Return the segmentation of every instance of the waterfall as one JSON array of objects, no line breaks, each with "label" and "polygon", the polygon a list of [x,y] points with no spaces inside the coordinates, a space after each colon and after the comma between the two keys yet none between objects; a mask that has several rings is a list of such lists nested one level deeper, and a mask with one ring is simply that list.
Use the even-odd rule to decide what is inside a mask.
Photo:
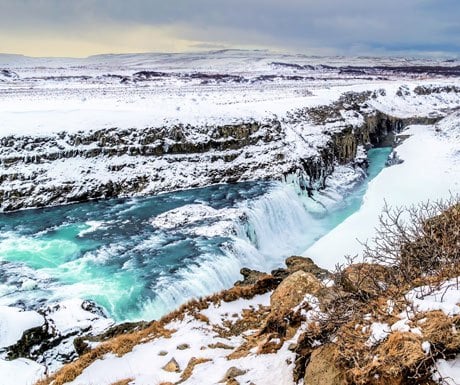
[{"label": "waterfall", "polygon": [[283,183],[276,183],[271,189],[257,199],[246,201],[238,205],[238,210],[240,214],[235,221],[233,227],[228,235],[229,239],[221,248],[222,254],[206,254],[201,256],[200,260],[179,269],[173,276],[163,277],[154,284],[155,297],[147,301],[143,308],[140,318],[147,319],[163,314],[183,303],[191,297],[203,296],[230,287],[241,277],[239,271],[243,267],[269,272],[275,268],[282,266],[286,257],[305,250],[317,238],[324,233],[324,226],[319,219],[315,219],[307,210],[305,206],[306,196],[297,194],[294,186]]}]

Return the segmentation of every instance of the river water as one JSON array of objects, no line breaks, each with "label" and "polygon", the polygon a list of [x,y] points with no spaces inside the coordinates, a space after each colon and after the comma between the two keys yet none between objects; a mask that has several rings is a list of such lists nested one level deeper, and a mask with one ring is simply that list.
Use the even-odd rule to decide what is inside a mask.
[{"label": "river water", "polygon": [[277,182],[252,182],[214,186],[165,194],[139,199],[119,199],[24,211],[0,215],[0,305],[11,305],[34,309],[44,304],[71,298],[91,299],[106,309],[109,315],[118,321],[154,319],[170,311],[190,298],[209,294],[229,287],[240,278],[239,271],[242,266],[267,271],[282,266],[286,257],[302,252],[359,208],[369,180],[376,176],[383,168],[392,148],[377,148],[369,151],[368,178],[337,202],[323,211],[311,210],[310,199],[297,191],[293,185]]}]

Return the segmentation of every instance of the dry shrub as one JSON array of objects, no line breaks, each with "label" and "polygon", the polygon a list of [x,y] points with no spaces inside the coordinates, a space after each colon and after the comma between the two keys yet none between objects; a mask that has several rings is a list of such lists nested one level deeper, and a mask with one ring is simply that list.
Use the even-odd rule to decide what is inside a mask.
[{"label": "dry shrub", "polygon": [[[366,345],[367,338],[356,338],[356,333],[347,336],[341,335],[340,338],[352,338],[345,344],[340,342],[338,345],[336,362],[340,366],[349,365],[345,372],[348,382],[356,385],[402,383],[404,379],[410,377],[416,369],[426,358],[421,346],[422,341],[420,336],[407,332],[393,332],[382,342],[373,348]],[[349,343],[354,339],[354,347]]]},{"label": "dry shrub", "polygon": [[379,295],[387,290],[387,283],[392,273],[390,268],[379,264],[361,263],[357,263],[348,266],[336,274],[335,279],[347,292],[355,293],[365,298]]},{"label": "dry shrub", "polygon": [[[428,285],[427,295],[439,288],[441,283],[460,274],[460,205],[458,198],[447,201],[426,203],[407,209],[392,210],[387,207],[380,219],[380,226],[373,246],[366,245],[365,256],[370,263],[357,264],[339,268],[334,280],[348,293],[337,292],[336,297],[322,306],[323,314],[314,321],[300,339],[296,351],[300,355],[304,354],[306,364],[314,342],[328,343],[333,340],[336,347],[336,364],[345,371],[350,384],[418,384],[430,382],[434,360],[460,350],[460,316],[450,317],[439,311],[418,314],[405,297],[405,293],[418,286]],[[413,320],[422,331],[424,337],[408,332],[391,332],[387,338],[373,346],[369,346],[367,327],[376,322],[391,324],[397,321],[395,315],[409,308],[417,313]],[[425,355],[421,343],[425,340],[431,343],[432,351]],[[394,308],[390,315],[387,303],[392,302]]]},{"label": "dry shrub", "polygon": [[433,202],[428,202],[407,208],[399,208],[391,209],[386,205],[380,219],[380,224],[372,245],[365,245],[365,258],[374,263],[392,267],[388,283],[394,287],[398,287],[404,290],[430,277],[437,277],[440,281],[460,275],[460,266],[458,262],[460,258],[460,197],[452,197],[448,200]]},{"label": "dry shrub", "polygon": [[379,370],[382,373],[379,373],[380,377],[384,377],[397,378],[401,376],[406,375],[412,370],[417,367],[420,362],[426,359],[425,354],[421,346],[422,341],[421,337],[413,333],[407,332],[392,332],[384,342],[380,344],[376,350],[377,361],[380,361]]}]

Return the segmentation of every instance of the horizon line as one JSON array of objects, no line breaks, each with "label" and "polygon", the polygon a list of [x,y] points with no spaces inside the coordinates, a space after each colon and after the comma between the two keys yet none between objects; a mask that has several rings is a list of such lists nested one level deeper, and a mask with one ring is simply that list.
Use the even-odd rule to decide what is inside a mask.
[{"label": "horizon line", "polygon": [[448,54],[444,56],[437,55],[433,53],[415,52],[411,53],[405,52],[400,53],[374,54],[363,54],[349,55],[345,54],[325,55],[310,53],[305,53],[300,51],[284,50],[278,50],[266,48],[223,48],[221,49],[178,51],[151,51],[129,52],[103,52],[85,56],[63,56],[57,55],[37,56],[18,53],[4,52],[0,52],[0,56],[14,56],[32,59],[78,59],[83,60],[101,56],[158,55],[176,55],[199,54],[215,54],[229,52],[255,52],[293,56],[297,55],[305,57],[330,58],[402,58],[447,59],[460,60],[460,55]]}]

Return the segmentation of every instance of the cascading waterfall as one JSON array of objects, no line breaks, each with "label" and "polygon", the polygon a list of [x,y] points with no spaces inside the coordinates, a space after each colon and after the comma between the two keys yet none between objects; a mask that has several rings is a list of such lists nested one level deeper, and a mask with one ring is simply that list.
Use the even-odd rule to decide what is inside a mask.
[{"label": "cascading waterfall", "polygon": [[324,233],[323,228],[305,209],[302,202],[303,197],[296,194],[294,186],[278,183],[273,183],[268,192],[253,201],[246,201],[237,205],[236,211],[241,214],[234,220],[232,229],[227,229],[228,233],[224,235],[229,239],[219,247],[222,253],[211,253],[200,256],[199,260],[181,268],[172,276],[164,276],[152,286],[156,294],[154,298],[150,299],[143,307],[141,318],[149,319],[174,308],[190,297],[190,292],[197,296],[202,296],[231,287],[240,276],[239,272],[242,267],[266,271],[282,266],[285,257],[303,250],[311,244],[315,238]]},{"label": "cascading waterfall", "polygon": [[[112,200],[13,213],[0,216],[0,305],[19,305],[29,309],[38,307],[42,304],[72,298],[92,299],[102,306],[118,321],[158,318],[193,297],[204,296],[231,286],[240,278],[239,271],[243,266],[267,272],[283,265],[285,257],[302,252],[356,209],[365,190],[365,182],[345,199],[321,211],[312,208],[312,200],[297,190],[294,184],[270,182],[249,182],[240,184],[212,186],[207,188],[170,193],[142,199]],[[384,165],[390,149],[377,149],[370,153],[370,176],[376,174]]]}]

